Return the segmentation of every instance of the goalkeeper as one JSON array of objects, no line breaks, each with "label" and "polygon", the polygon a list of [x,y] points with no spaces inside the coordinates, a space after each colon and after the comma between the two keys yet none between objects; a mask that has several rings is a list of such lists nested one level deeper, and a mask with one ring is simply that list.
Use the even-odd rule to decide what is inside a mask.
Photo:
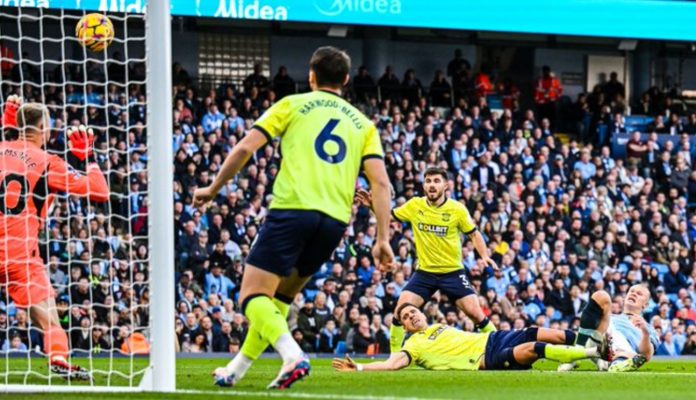
[{"label": "goalkeeper", "polygon": [[427,325],[426,316],[414,305],[405,303],[395,313],[406,330],[412,334],[399,352],[393,352],[387,360],[365,364],[356,363],[350,357],[333,359],[333,368],[340,372],[363,371],[390,371],[402,369],[413,364],[432,370],[520,370],[529,369],[534,362],[540,359],[547,359],[560,362],[568,362],[597,357],[605,357],[608,352],[608,342],[604,340],[600,347],[589,348],[569,345],[577,339],[573,331],[541,328],[530,328],[519,331],[501,331],[481,333],[466,332],[441,324]]},{"label": "goalkeeper", "polygon": [[[440,168],[428,168],[424,173],[424,197],[415,197],[392,211],[393,217],[401,222],[408,222],[412,226],[418,262],[418,268],[402,291],[395,308],[407,303],[421,307],[438,289],[443,293],[472,319],[481,332],[492,332],[496,329],[483,312],[480,306],[477,294],[471,286],[461,262],[462,256],[462,241],[460,232],[470,237],[477,252],[485,263],[497,270],[497,265],[489,256],[484,237],[478,230],[465,206],[459,202],[446,198],[447,172]],[[392,353],[399,351],[404,340],[404,330],[395,314],[390,330],[390,348]],[[367,206],[372,205],[370,192],[360,190],[357,194],[358,201]]]},{"label": "goalkeeper", "polygon": [[52,193],[59,193],[88,197],[93,201],[106,202],[109,197],[109,190],[105,179],[99,167],[93,160],[93,131],[82,126],[69,128],[67,134],[70,151],[76,162],[86,173],[75,170],[59,157],[48,153],[42,149],[50,135],[49,117],[47,108],[43,104],[33,103],[22,104],[21,98],[10,96],[7,100],[2,119],[3,128],[6,134],[11,130],[18,130],[18,140],[0,143],[0,285],[7,285],[9,295],[18,307],[27,308],[33,323],[42,329],[44,341],[44,352],[48,355],[50,370],[67,379],[90,380],[90,375],[87,370],[67,362],[69,351],[67,334],[61,327],[56,309],[55,297],[44,262],[39,256],[38,235],[40,227],[52,202]]}]

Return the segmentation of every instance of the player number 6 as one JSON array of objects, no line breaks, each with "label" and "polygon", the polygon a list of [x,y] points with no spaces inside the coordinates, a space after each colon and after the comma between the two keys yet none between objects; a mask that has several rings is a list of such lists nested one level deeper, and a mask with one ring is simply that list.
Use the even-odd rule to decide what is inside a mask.
[{"label": "player number 6", "polygon": [[[324,127],[315,141],[315,150],[320,159],[329,163],[334,164],[342,162],[346,155],[347,149],[345,141],[337,135],[332,134],[332,132],[340,121],[337,119],[331,119]],[[331,156],[324,148],[327,142],[335,142],[338,146],[338,152]]]}]

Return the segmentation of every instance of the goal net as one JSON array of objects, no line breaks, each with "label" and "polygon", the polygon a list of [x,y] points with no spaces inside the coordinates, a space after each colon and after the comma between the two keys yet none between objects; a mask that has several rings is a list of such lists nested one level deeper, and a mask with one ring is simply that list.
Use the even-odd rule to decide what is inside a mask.
[{"label": "goal net", "polygon": [[[11,237],[12,224],[26,224],[24,232],[31,232],[30,219],[15,215],[19,202],[45,216],[39,220],[38,254],[31,254],[50,278],[52,289],[49,314],[56,313],[60,327],[67,335],[69,350],[66,362],[82,367],[91,378],[86,380],[66,379],[48,364],[54,325],[41,323],[41,310],[30,303],[37,296],[31,287],[36,265],[26,262],[24,272],[17,264],[16,252],[32,252],[32,237],[26,236],[27,246],[0,246],[6,257],[0,257],[0,306],[0,391],[135,390],[172,387],[174,378],[169,367],[169,386],[153,385],[154,359],[160,345],[173,354],[172,341],[156,339],[174,325],[154,328],[153,324],[170,314],[150,306],[156,302],[173,309],[173,275],[159,286],[172,285],[159,291],[152,284],[161,272],[153,268],[157,261],[150,255],[169,244],[165,229],[157,228],[164,246],[152,243],[150,236],[153,230],[152,202],[165,197],[171,204],[171,191],[162,190],[161,181],[151,180],[158,172],[163,179],[167,176],[158,164],[170,165],[171,159],[153,161],[153,157],[167,154],[162,145],[153,149],[153,136],[171,148],[171,139],[164,132],[162,122],[149,122],[148,115],[154,108],[160,110],[171,108],[170,98],[160,86],[152,87],[148,69],[162,69],[146,60],[153,55],[146,45],[150,21],[142,14],[106,13],[114,28],[114,41],[102,51],[88,50],[76,37],[76,24],[84,15],[97,11],[18,6],[0,8],[0,111],[14,94],[25,101],[45,104],[50,114],[50,135],[43,149],[70,165],[63,177],[52,176],[48,166],[45,179],[16,179],[20,187],[31,187],[13,197],[13,183],[0,167],[0,222],[0,234]],[[70,186],[71,174],[86,177],[89,172],[77,162],[66,132],[70,126],[84,125],[94,130],[94,157],[108,185],[108,198],[94,197],[96,185],[88,179],[85,192]],[[28,147],[15,130],[2,129],[0,145],[14,141]],[[26,305],[14,295],[23,291],[31,297]],[[166,106],[151,103],[147,98],[159,98]],[[161,258],[158,266],[167,270],[168,263]],[[170,58],[162,56],[158,63],[167,62]],[[169,23],[168,15],[157,20]],[[162,193],[152,195],[156,188]]]}]

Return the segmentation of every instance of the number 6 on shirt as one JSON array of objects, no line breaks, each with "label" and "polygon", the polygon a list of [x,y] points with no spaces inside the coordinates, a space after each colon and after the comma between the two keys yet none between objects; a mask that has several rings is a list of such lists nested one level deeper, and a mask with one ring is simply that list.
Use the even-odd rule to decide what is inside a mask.
[{"label": "number 6 on shirt", "polygon": [[[345,141],[337,135],[331,134],[339,122],[339,119],[330,119],[321,132],[315,141],[315,150],[320,159],[332,164],[337,164],[343,161],[346,155],[347,149]],[[324,147],[327,142],[335,142],[338,146],[338,151],[335,155],[331,155],[326,151]]]}]

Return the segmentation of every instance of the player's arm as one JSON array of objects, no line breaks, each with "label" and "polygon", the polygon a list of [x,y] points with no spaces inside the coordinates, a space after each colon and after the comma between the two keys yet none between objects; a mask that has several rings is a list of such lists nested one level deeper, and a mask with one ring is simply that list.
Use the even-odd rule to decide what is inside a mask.
[{"label": "player's arm", "polygon": [[363,163],[363,166],[373,192],[372,197],[372,207],[377,220],[377,240],[373,249],[373,254],[380,262],[380,266],[384,266],[389,270],[394,257],[389,240],[389,227],[391,215],[390,189],[390,185],[384,162],[381,158],[374,157],[366,159]]},{"label": "player's arm", "polygon": [[389,230],[391,206],[391,201],[390,184],[383,158],[383,151],[380,137],[376,128],[372,124],[369,129],[361,152],[363,168],[372,189],[372,207],[377,220],[377,240],[373,248],[373,257],[380,262],[380,267],[389,270],[393,261],[394,255],[389,242]]},{"label": "player's arm", "polygon": [[462,206],[459,226],[459,230],[468,236],[472,242],[472,244],[482,260],[484,261],[494,269],[498,268],[494,260],[491,259],[488,253],[487,245],[483,236],[474,223],[467,209]]},{"label": "player's arm", "polygon": [[71,195],[84,196],[94,201],[105,202],[109,200],[109,189],[105,178],[97,163],[93,160],[93,150],[94,134],[91,128],[81,125],[77,127],[70,127],[66,132],[68,139],[68,146],[71,153],[80,163],[86,164],[85,174],[72,170],[64,160],[58,157],[52,157],[48,165],[47,183],[50,190],[54,192],[64,192]]},{"label": "player's arm", "polygon": [[474,247],[482,260],[484,261],[494,269],[497,271],[498,267],[494,260],[489,256],[488,252],[488,248],[484,238],[480,231],[476,230],[468,235],[471,240]]},{"label": "player's arm", "polygon": [[648,328],[647,323],[643,317],[636,315],[631,315],[632,324],[641,330],[641,339],[638,347],[639,353],[646,357],[648,361],[650,360],[654,353],[654,347],[650,339],[650,332]]},{"label": "player's arm", "polygon": [[335,370],[339,372],[379,371],[394,371],[402,369],[406,367],[410,364],[410,359],[406,352],[400,350],[399,352],[391,354],[388,360],[363,364],[355,362],[347,354],[344,359],[336,358],[333,360],[332,365]]}]

